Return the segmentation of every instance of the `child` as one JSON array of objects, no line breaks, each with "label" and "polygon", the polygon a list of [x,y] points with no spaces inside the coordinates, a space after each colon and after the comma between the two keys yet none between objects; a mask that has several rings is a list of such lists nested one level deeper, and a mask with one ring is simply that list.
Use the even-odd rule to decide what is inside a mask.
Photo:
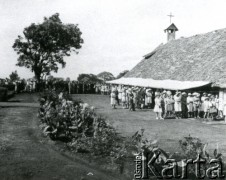
[{"label": "child", "polygon": [[160,94],[161,93],[157,92],[155,94],[155,104],[154,111],[156,114],[156,119],[162,119],[163,120],[161,113],[162,115],[162,109],[161,105],[162,101],[161,103],[162,99],[160,96]]}]

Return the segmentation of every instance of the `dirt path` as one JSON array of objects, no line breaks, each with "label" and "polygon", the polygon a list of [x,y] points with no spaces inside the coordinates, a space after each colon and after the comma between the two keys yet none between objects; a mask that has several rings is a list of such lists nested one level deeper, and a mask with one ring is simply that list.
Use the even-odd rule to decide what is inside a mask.
[{"label": "dirt path", "polygon": [[[84,179],[108,180],[113,179],[120,179],[119,177],[108,174],[110,173],[103,172],[96,167],[91,166],[88,162],[78,159],[73,159],[66,156],[55,148],[55,143],[42,135],[40,128],[38,127],[37,108],[19,107],[0,108],[0,179],[55,179],[59,179],[63,180],[68,179],[73,179],[77,180]],[[87,175],[90,171],[94,175]]]}]

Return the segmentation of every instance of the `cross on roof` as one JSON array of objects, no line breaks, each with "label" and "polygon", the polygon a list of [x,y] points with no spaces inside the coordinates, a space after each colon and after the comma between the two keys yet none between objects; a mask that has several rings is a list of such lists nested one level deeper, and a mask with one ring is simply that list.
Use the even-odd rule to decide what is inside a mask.
[{"label": "cross on roof", "polygon": [[168,14],[170,15],[166,15],[170,17],[170,25],[171,23],[171,18],[175,16],[171,14],[173,13]]}]

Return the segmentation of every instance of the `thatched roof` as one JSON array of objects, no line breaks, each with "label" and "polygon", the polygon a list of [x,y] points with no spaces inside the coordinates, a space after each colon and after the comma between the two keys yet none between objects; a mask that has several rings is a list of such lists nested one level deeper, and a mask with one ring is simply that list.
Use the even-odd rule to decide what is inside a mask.
[{"label": "thatched roof", "polygon": [[152,52],[145,56],[143,60],[134,67],[131,71],[127,73],[124,77],[128,77],[151,78],[157,80],[163,80],[167,79],[183,81],[206,81],[222,83],[226,83],[226,29],[218,30],[204,34],[197,35],[187,38],[182,38],[175,40],[173,40],[163,45],[161,45]]}]

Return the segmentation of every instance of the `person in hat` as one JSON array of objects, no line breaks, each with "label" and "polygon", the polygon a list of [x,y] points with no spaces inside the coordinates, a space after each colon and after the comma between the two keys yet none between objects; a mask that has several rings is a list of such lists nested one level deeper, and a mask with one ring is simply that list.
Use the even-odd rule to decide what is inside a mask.
[{"label": "person in hat", "polygon": [[207,93],[204,92],[201,98],[201,104],[199,110],[199,115],[200,117],[204,117],[204,102],[207,97]]},{"label": "person in hat", "polygon": [[142,99],[142,93],[141,95],[142,89],[141,88],[137,88],[137,102],[136,107],[140,109],[141,109]]},{"label": "person in hat", "polygon": [[193,106],[194,118],[199,118],[199,109],[201,105],[200,94],[196,93],[193,98]]},{"label": "person in hat", "polygon": [[163,121],[162,114],[161,116],[162,112],[162,108],[161,104],[162,98],[161,99],[160,94],[161,93],[157,92],[155,94],[155,102],[154,111],[156,114],[156,119],[162,119]]},{"label": "person in hat", "polygon": [[151,108],[152,100],[152,89],[146,89],[146,103],[145,103],[147,107],[147,108]]},{"label": "person in hat", "polygon": [[137,106],[137,101],[138,103],[137,96],[137,89],[135,86],[132,91],[133,95],[133,101],[134,111]]},{"label": "person in hat", "polygon": [[181,104],[181,98],[182,98],[180,90],[179,92],[178,90],[174,96],[174,102],[175,100],[174,106],[175,114],[177,119],[181,118],[182,105]]},{"label": "person in hat", "polygon": [[115,91],[117,90],[113,89],[112,90],[110,95],[111,101],[111,105],[113,109],[116,109],[116,95]]},{"label": "person in hat", "polygon": [[134,95],[132,91],[133,90],[130,90],[128,95],[129,101],[129,110],[131,111],[135,111],[134,97]]},{"label": "person in hat", "polygon": [[115,91],[116,99],[115,97],[117,105],[120,105],[118,96],[119,94],[118,87],[116,85],[114,89],[115,89]]},{"label": "person in hat", "polygon": [[171,117],[173,115],[174,105],[174,100],[172,94],[172,92],[171,91],[167,91],[167,96],[165,100],[166,108],[166,115],[164,116],[169,117]]},{"label": "person in hat", "polygon": [[129,95],[131,92],[132,91],[130,87],[128,86],[127,90],[126,91],[126,105],[129,109],[130,104],[129,97]]},{"label": "person in hat", "polygon": [[223,91],[220,91],[219,94],[219,99],[218,97],[219,101],[218,114],[219,117],[222,118],[224,117],[223,113],[224,109],[224,102],[222,96],[223,98]]},{"label": "person in hat", "polygon": [[210,106],[209,97],[206,97],[203,104],[204,108],[204,118],[209,118],[209,114]]},{"label": "person in hat", "polygon": [[182,118],[187,118],[188,111],[187,106],[187,94],[188,93],[184,92],[182,94],[181,100],[182,114]]},{"label": "person in hat", "polygon": [[145,98],[146,94],[146,89],[144,86],[142,89],[141,87],[140,94],[140,102],[141,106],[140,104],[142,110],[143,109],[145,108],[145,100],[146,96]]},{"label": "person in hat", "polygon": [[210,106],[209,115],[212,120],[214,120],[215,119],[217,115],[217,111],[215,98],[214,95],[211,95],[209,102],[209,108]]},{"label": "person in hat", "polygon": [[191,93],[188,93],[187,102],[188,115],[188,119],[189,118],[193,117],[193,97]]}]

